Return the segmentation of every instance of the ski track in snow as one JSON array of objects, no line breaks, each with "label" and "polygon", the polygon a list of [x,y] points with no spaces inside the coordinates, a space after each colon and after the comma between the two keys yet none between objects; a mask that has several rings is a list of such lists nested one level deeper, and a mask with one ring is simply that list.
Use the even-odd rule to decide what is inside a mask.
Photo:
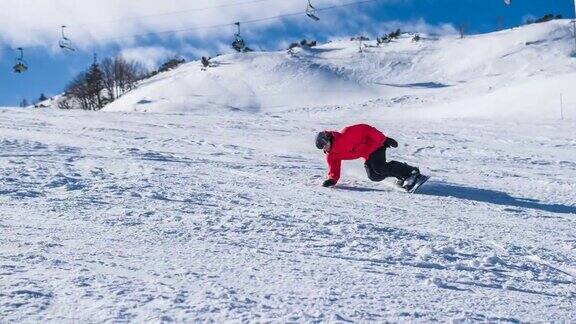
[{"label": "ski track in snow", "polygon": [[446,321],[500,321],[507,322],[576,320],[576,204],[576,154],[572,126],[559,122],[430,121],[417,130],[408,130],[393,120],[364,117],[399,140],[400,148],[388,151],[391,157],[418,165],[433,177],[416,196],[396,191],[391,182],[371,183],[366,179],[360,162],[344,162],[343,177],[336,189],[319,187],[325,172],[323,157],[312,145],[312,139],[320,124],[340,129],[340,121],[293,114],[278,116],[239,113],[229,117],[187,114],[161,115],[0,110],[0,318],[2,322],[249,321]]}]

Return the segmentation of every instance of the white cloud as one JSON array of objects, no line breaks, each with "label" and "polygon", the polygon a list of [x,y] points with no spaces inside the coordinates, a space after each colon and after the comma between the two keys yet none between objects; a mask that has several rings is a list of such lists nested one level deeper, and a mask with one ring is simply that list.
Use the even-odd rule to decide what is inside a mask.
[{"label": "white cloud", "polygon": [[175,56],[177,54],[172,51],[163,47],[132,47],[121,50],[120,56],[128,60],[133,60],[141,63],[144,67],[150,71],[156,69],[161,62],[166,60],[167,58]]},{"label": "white cloud", "polygon": [[521,21],[523,22],[521,23],[525,23],[529,21],[535,21],[537,19],[535,15],[529,14],[527,14],[523,16]]},{"label": "white cloud", "polygon": [[199,58],[203,56],[210,57],[214,57],[217,53],[221,54],[234,52],[233,51],[230,46],[227,42],[214,41],[206,44],[203,44],[207,47],[198,47],[187,44],[179,48],[178,52],[187,56],[192,59]]},{"label": "white cloud", "polygon": [[[129,1],[107,0],[1,0],[0,4],[0,12],[9,13],[0,20],[0,42],[14,47],[40,45],[51,46],[57,42],[60,36],[60,25],[68,25],[68,36],[81,48],[89,47],[92,43],[105,44],[112,42],[124,44],[131,41],[131,36],[149,33],[176,30],[187,30],[175,36],[199,37],[226,35],[231,34],[232,26],[218,28],[198,29],[208,26],[231,24],[236,21],[256,19],[301,11],[303,12],[307,3],[305,0],[274,1],[270,0],[244,0],[240,1],[222,0],[173,0],[169,1],[147,0]],[[315,5],[319,7],[350,2],[343,0],[314,0]],[[252,25],[252,29],[260,29],[279,22],[276,19]],[[165,36],[174,36],[166,32]]]},{"label": "white cloud", "polygon": [[379,24],[377,27],[382,30],[390,32],[396,29],[400,29],[406,32],[413,32],[429,34],[434,35],[451,35],[458,34],[458,31],[454,25],[448,23],[436,25],[432,25],[428,23],[422,19],[407,21],[390,21],[383,23]]},{"label": "white cloud", "polygon": [[[243,26],[242,32],[251,47],[257,49],[262,42],[272,44],[262,31],[272,27],[280,31],[295,27],[301,30],[311,30],[311,35],[301,35],[307,38],[314,34],[331,37],[346,36],[359,32],[375,36],[396,28],[404,30],[443,34],[456,32],[452,25],[432,26],[422,20],[385,22],[375,21],[365,13],[376,3],[349,6],[329,11],[319,11],[320,22],[313,23],[303,14],[308,0],[173,0],[167,1],[145,0],[0,0],[0,11],[11,13],[0,20],[0,45],[12,47],[45,46],[55,52],[59,49],[57,43],[60,37],[60,25],[67,24],[66,34],[74,41],[74,46],[82,50],[91,51],[94,46],[119,44],[123,56],[139,60],[149,68],[171,52],[163,47],[141,47],[145,42],[138,41],[131,36],[153,33],[162,38],[171,38],[177,41],[178,52],[195,57],[219,53],[230,52],[229,43],[234,32],[233,22],[259,19],[288,13],[303,12],[289,19],[291,23],[287,25],[286,20],[267,20]],[[318,8],[356,2],[360,0],[312,0],[313,4]],[[389,2],[400,2],[413,0],[381,0]],[[175,30],[183,31],[178,33],[162,33]],[[216,28],[202,28],[207,26],[221,26]],[[272,40],[276,43],[282,40]]]}]

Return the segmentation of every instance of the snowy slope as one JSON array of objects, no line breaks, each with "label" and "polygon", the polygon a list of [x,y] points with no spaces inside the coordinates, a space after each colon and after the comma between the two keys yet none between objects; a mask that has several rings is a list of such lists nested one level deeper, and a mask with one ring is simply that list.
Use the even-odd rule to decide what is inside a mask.
[{"label": "snowy slope", "polygon": [[386,130],[402,143],[399,149],[390,151],[391,158],[410,161],[434,177],[417,196],[396,191],[390,182],[369,183],[359,161],[345,163],[342,181],[335,190],[319,187],[325,172],[322,154],[312,146],[313,132],[320,127],[337,128],[342,122],[312,115],[271,116],[236,113],[233,117],[201,114],[165,115],[4,110],[0,112],[0,180],[0,316],[3,322],[198,321],[389,321],[477,320],[488,321],[576,321],[576,183],[576,143],[572,122],[456,121],[432,121],[410,130],[391,115],[358,117]]},{"label": "snowy slope", "polygon": [[[216,67],[201,72],[199,62],[191,62],[171,72],[164,73],[146,81],[140,88],[128,94],[105,109],[109,111],[138,111],[157,112],[220,111],[237,110],[257,112],[273,112],[305,107],[370,103],[375,102],[380,106],[392,106],[415,107],[443,105],[441,109],[451,112],[471,106],[477,107],[479,102],[491,103],[486,107],[475,109],[474,113],[492,116],[504,113],[517,114],[518,110],[532,112],[535,105],[540,106],[535,115],[550,115],[557,110],[560,93],[567,94],[573,92],[570,85],[576,82],[576,62],[570,55],[574,45],[568,20],[560,20],[488,34],[471,36],[461,39],[455,35],[436,38],[424,35],[422,41],[414,43],[410,34],[405,34],[393,43],[377,47],[374,41],[367,43],[368,47],[359,53],[357,41],[336,41],[307,50],[299,50],[294,57],[283,52],[225,55],[214,59]],[[553,98],[554,108],[547,106]]]},{"label": "snowy slope", "polygon": [[215,63],[219,66],[206,72],[201,71],[198,62],[189,63],[173,71],[162,74],[147,81],[138,89],[126,95],[105,109],[109,111],[123,111],[176,112],[200,110],[239,110],[257,112],[264,110],[277,109],[293,106],[334,104],[352,102],[368,96],[370,91],[352,80],[348,80],[331,67],[319,66],[313,62],[289,57],[284,53],[250,53],[223,56]]},{"label": "snowy slope", "polygon": [[[576,98],[564,84],[573,84],[575,72],[565,20],[463,39],[428,40],[413,45],[408,38],[383,49],[371,48],[359,55],[351,42],[334,42],[292,58],[280,52],[222,57],[221,65],[204,73],[194,63],[155,77],[102,112],[0,109],[0,322],[238,322],[242,321],[307,322],[473,322],[576,322],[576,140],[574,133]],[[341,182],[333,190],[320,187],[326,171],[323,154],[312,145],[315,132],[358,122],[371,123],[399,141],[401,147],[388,151],[389,158],[411,163],[433,177],[416,196],[397,191],[390,180],[379,183],[368,182],[361,161],[344,162]],[[558,119],[559,93],[563,91],[565,120]],[[526,46],[551,35],[552,40]]]}]

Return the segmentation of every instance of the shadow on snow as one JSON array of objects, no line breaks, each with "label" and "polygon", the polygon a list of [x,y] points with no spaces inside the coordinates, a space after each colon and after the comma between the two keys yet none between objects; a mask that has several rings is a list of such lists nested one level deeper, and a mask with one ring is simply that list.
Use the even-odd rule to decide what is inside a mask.
[{"label": "shadow on snow", "polygon": [[388,192],[388,190],[377,189],[371,188],[359,187],[355,187],[343,185],[337,185],[335,188],[337,189],[344,190],[362,192]]},{"label": "shadow on snow", "polygon": [[451,87],[451,85],[443,84],[444,83],[430,82],[413,83],[407,84],[397,84],[385,83],[375,82],[375,84],[393,87],[400,88],[406,88],[427,89],[431,89],[442,88]]},{"label": "shadow on snow", "polygon": [[504,192],[493,190],[468,187],[453,184],[433,182],[422,186],[418,193],[424,195],[443,197],[451,197],[473,201],[482,202],[505,206],[538,210],[554,213],[569,214],[576,214],[576,206],[572,206],[559,204],[546,204],[534,199],[519,198],[511,196]]}]

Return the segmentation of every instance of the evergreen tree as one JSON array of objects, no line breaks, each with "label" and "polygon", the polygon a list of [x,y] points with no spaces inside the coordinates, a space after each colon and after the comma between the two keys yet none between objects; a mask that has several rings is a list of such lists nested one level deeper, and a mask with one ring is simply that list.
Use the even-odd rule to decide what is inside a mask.
[{"label": "evergreen tree", "polygon": [[38,102],[42,102],[48,100],[48,99],[43,92],[42,94],[41,92],[40,98],[39,96]]},{"label": "evergreen tree", "polygon": [[86,75],[86,86],[87,94],[90,99],[90,106],[91,110],[98,110],[102,109],[107,102],[105,99],[103,91],[105,89],[103,73],[96,59],[90,67]]},{"label": "evergreen tree", "polygon": [[173,69],[186,62],[186,60],[184,58],[174,57],[167,60],[167,61],[162,64],[158,71],[159,72],[165,72]]}]

